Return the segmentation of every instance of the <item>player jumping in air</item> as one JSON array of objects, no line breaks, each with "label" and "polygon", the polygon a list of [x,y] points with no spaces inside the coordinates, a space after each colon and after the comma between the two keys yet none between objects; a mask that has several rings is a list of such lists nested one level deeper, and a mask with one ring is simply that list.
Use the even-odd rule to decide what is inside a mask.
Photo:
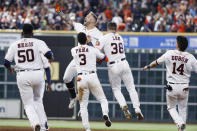
[{"label": "player jumping in air", "polygon": [[77,47],[72,48],[71,52],[74,60],[76,64],[76,67],[78,76],[77,80],[78,96],[79,101],[80,105],[80,109],[82,121],[82,123],[86,131],[90,131],[90,126],[88,118],[88,112],[87,108],[88,104],[90,90],[94,97],[100,102],[102,110],[103,116],[103,118],[105,121],[106,126],[110,127],[111,126],[111,122],[108,116],[109,109],[108,108],[108,103],[105,95],[102,88],[96,72],[96,59],[100,59],[107,62],[108,58],[102,53],[97,49],[91,46],[87,45],[88,41],[86,35],[86,34],[82,32],[78,34],[77,38],[80,45],[76,46]]},{"label": "player jumping in air", "polygon": [[[48,48],[45,42],[37,39],[33,38],[33,26],[29,24],[24,24],[23,26],[22,39],[18,40],[12,44],[10,46],[5,57],[4,62],[5,67],[13,74],[14,72],[14,68],[10,66],[12,65],[10,63],[14,60],[16,65],[15,66],[15,70],[17,73],[17,83],[22,101],[24,105],[25,111],[32,127],[35,131],[44,131],[48,130],[47,119],[45,111],[44,112],[43,100],[42,100],[45,87],[44,72],[44,68],[46,68],[46,73],[48,78],[50,77],[50,71],[48,67],[43,63],[42,55],[43,55],[51,62],[53,59],[53,55],[52,51]],[[48,88],[50,88],[50,79],[48,79],[49,84]]]},{"label": "player jumping in air", "polygon": [[121,92],[121,80],[123,80],[123,81],[126,86],[127,91],[128,91],[134,107],[136,116],[137,116],[138,120],[142,120],[144,118],[142,113],[141,112],[140,108],[140,104],[137,92],[136,92],[132,73],[126,58],[124,50],[124,43],[122,37],[116,32],[117,26],[116,24],[111,22],[112,23],[109,23],[107,27],[108,29],[108,33],[102,37],[99,41],[99,42],[96,47],[104,51],[105,55],[109,58],[109,62],[107,63],[108,69],[109,80],[112,88],[113,93],[123,111],[125,116],[127,119],[131,119],[131,113],[130,113],[125,99],[122,93]]},{"label": "player jumping in air", "polygon": [[[187,106],[189,91],[189,79],[191,75],[191,71],[193,70],[197,73],[197,61],[193,55],[184,51],[187,49],[188,45],[188,41],[186,37],[182,36],[177,36],[176,40],[177,38],[176,50],[170,50],[168,51],[159,58],[151,63],[150,65],[144,67],[143,70],[145,70],[156,67],[158,65],[165,63],[166,67],[166,77],[167,83],[166,90],[167,88],[166,94],[167,108],[171,116],[178,128],[178,131],[184,131],[186,127],[186,122]],[[178,104],[178,111],[177,113],[176,107]]]},{"label": "player jumping in air", "polygon": [[[60,14],[61,16],[65,21],[65,22],[70,24],[74,26],[74,28],[77,33],[82,32],[84,32],[89,38],[90,36],[91,41],[91,45],[89,46],[95,46],[98,41],[98,39],[102,37],[103,36],[102,32],[99,31],[96,27],[97,19],[96,15],[92,12],[91,12],[86,16],[84,21],[84,25],[83,25],[80,23],[75,22],[61,12]],[[67,67],[64,74],[63,79],[66,84],[67,87],[69,91],[71,97],[69,107],[69,109],[75,108],[74,107],[76,100],[76,94],[73,81],[72,80],[76,75],[77,77],[77,72],[75,64],[73,59]]]}]

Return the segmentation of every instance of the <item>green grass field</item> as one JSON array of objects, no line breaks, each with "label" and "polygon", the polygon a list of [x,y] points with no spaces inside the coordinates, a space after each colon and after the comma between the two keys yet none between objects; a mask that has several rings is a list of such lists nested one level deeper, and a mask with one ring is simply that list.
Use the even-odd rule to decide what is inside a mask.
[{"label": "green grass field", "polygon": [[[152,123],[141,123],[123,122],[114,122],[112,123],[112,127],[110,128],[105,127],[104,122],[90,122],[91,126],[91,129],[106,129],[115,131],[116,130],[134,131],[177,131],[177,129],[175,125],[174,124],[170,124]],[[49,120],[49,124],[51,128],[65,128],[82,129],[82,126],[81,121],[71,121],[53,120]],[[0,126],[5,126],[22,127],[29,127],[30,125],[28,120],[14,120],[0,119]],[[188,124],[187,127],[187,131],[197,131],[197,124]]]}]

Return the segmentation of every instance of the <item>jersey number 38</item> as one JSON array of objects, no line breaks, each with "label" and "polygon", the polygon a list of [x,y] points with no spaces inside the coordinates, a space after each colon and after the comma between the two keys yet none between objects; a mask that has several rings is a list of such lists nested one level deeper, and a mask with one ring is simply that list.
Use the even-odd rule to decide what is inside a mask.
[{"label": "jersey number 38", "polygon": [[123,53],[124,51],[123,44],[121,43],[111,43],[111,47],[113,47],[113,50],[111,52],[112,56],[114,54],[120,53]]}]

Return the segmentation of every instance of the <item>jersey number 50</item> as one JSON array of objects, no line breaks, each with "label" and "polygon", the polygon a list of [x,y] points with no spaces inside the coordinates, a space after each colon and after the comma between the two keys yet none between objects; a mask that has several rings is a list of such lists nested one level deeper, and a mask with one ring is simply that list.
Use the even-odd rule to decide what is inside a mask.
[{"label": "jersey number 50", "polygon": [[34,53],[33,49],[29,49],[25,50],[18,50],[18,54],[19,60],[18,58],[18,63],[23,63],[27,61],[30,62],[34,61]]}]

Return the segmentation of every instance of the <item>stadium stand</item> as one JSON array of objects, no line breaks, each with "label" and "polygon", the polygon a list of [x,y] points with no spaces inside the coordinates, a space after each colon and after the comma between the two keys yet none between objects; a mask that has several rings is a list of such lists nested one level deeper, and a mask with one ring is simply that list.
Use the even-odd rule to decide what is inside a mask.
[{"label": "stadium stand", "polygon": [[[121,31],[144,32],[197,32],[197,2],[194,0],[173,0],[169,1],[163,0],[63,0],[63,6],[64,12],[74,17],[77,22],[83,22],[84,17],[90,10],[98,15],[98,26],[101,31],[106,31],[106,26],[107,22],[112,21],[116,22],[118,25],[118,30]],[[23,23],[32,23],[35,29],[40,30],[73,30],[73,27],[63,22],[61,18],[56,11],[56,7],[59,1],[57,0],[0,0],[0,29],[21,29]]]}]

